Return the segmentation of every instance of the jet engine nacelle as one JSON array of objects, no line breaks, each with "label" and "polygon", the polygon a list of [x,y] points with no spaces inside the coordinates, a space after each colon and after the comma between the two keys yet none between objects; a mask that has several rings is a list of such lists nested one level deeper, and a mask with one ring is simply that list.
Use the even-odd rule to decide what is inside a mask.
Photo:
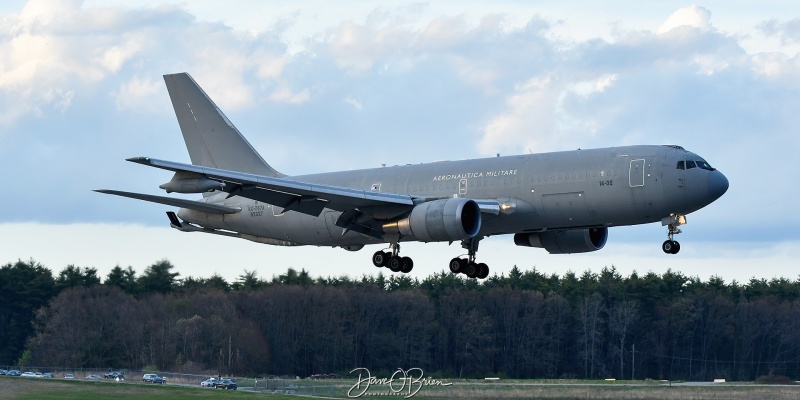
[{"label": "jet engine nacelle", "polygon": [[474,237],[481,228],[481,213],[480,208],[474,200],[461,198],[452,198],[432,201],[420,204],[413,208],[408,218],[384,225],[384,231],[400,233],[405,236],[412,236],[418,240],[425,242],[461,240]]},{"label": "jet engine nacelle", "polygon": [[514,239],[515,244],[519,246],[545,248],[550,254],[564,254],[590,252],[602,249],[606,243],[608,236],[608,228],[592,228],[590,229],[583,229],[552,231],[548,231],[537,233],[524,234],[524,233],[515,234]]}]

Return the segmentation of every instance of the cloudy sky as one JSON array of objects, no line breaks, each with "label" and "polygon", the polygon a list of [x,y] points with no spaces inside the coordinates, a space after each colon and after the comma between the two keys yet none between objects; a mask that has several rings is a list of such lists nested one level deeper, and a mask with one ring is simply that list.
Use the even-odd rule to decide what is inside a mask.
[{"label": "cloudy sky", "polygon": [[[164,257],[175,264],[182,277],[218,274],[232,281],[246,269],[268,278],[291,267],[308,269],[315,276],[374,273],[369,257],[376,247],[353,253],[330,248],[281,248],[207,235],[182,233],[168,228],[163,206],[93,193],[91,189],[110,188],[157,194],[172,174],[124,162],[125,157],[142,156],[189,162],[161,75],[189,71],[271,165],[288,175],[454,159],[634,144],[678,144],[698,153],[728,176],[732,187],[713,205],[687,217],[679,256],[666,256],[659,248],[667,233],[659,224],[611,229],[607,248],[592,254],[557,256],[538,249],[515,247],[510,236],[482,241],[479,258],[498,273],[515,266],[559,274],[614,265],[621,273],[675,270],[704,279],[717,274],[728,281],[778,277],[796,278],[800,244],[797,178],[800,156],[800,8],[788,1],[630,2],[615,1],[473,2],[339,1],[334,8],[322,1],[200,1],[181,3],[125,0],[83,1],[5,1],[0,4],[0,172],[5,189],[0,199],[0,264],[32,258],[57,271],[70,264],[97,268],[102,276],[116,265],[142,270]],[[414,276],[423,277],[440,270],[462,249],[445,244],[405,244],[403,253],[415,258]]]}]

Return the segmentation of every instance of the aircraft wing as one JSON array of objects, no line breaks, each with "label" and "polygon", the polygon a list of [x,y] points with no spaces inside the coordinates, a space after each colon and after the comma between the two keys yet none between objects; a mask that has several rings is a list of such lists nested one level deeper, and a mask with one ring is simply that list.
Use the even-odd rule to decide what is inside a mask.
[{"label": "aircraft wing", "polygon": [[232,195],[237,195],[313,216],[319,216],[324,208],[345,212],[358,207],[377,206],[395,206],[411,209],[415,204],[411,196],[397,194],[369,191],[343,187],[297,181],[285,178],[278,178],[226,170],[203,166],[180,163],[143,157],[126,159],[135,163],[177,172],[187,172],[201,175],[206,178],[225,183],[224,190]]}]

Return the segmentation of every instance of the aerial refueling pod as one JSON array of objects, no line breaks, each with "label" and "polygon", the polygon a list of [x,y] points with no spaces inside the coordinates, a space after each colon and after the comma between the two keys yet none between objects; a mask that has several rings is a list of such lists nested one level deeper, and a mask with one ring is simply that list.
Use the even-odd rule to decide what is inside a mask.
[{"label": "aerial refueling pod", "polygon": [[550,254],[564,254],[590,252],[602,249],[606,243],[608,236],[608,229],[604,227],[600,228],[580,229],[569,230],[549,231],[537,233],[521,233],[515,234],[514,239],[515,244],[519,246],[545,248]]},{"label": "aerial refueling pod", "polygon": [[159,188],[163,189],[168,193],[176,192],[179,193],[198,193],[211,192],[217,190],[221,190],[225,187],[225,183],[205,178],[205,177],[201,175],[179,171],[178,170],[170,181],[159,186]]},{"label": "aerial refueling pod", "polygon": [[476,236],[481,226],[481,213],[480,208],[476,202],[470,199],[460,198],[449,198],[422,203],[413,208],[409,216],[403,219],[383,225],[384,231],[391,233],[398,233],[404,236],[413,236],[417,240],[425,242],[446,241],[453,241],[467,239]]}]

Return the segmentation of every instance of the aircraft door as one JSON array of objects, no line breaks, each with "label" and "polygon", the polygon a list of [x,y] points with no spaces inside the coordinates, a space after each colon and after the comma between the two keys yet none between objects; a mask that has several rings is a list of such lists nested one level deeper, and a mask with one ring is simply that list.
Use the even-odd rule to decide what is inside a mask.
[{"label": "aircraft door", "polygon": [[467,192],[467,179],[461,179],[459,183],[459,194],[462,195],[466,194]]},{"label": "aircraft door", "polygon": [[640,187],[644,186],[645,178],[644,180],[645,172],[645,159],[635,159],[630,161],[629,180],[629,187]]}]

